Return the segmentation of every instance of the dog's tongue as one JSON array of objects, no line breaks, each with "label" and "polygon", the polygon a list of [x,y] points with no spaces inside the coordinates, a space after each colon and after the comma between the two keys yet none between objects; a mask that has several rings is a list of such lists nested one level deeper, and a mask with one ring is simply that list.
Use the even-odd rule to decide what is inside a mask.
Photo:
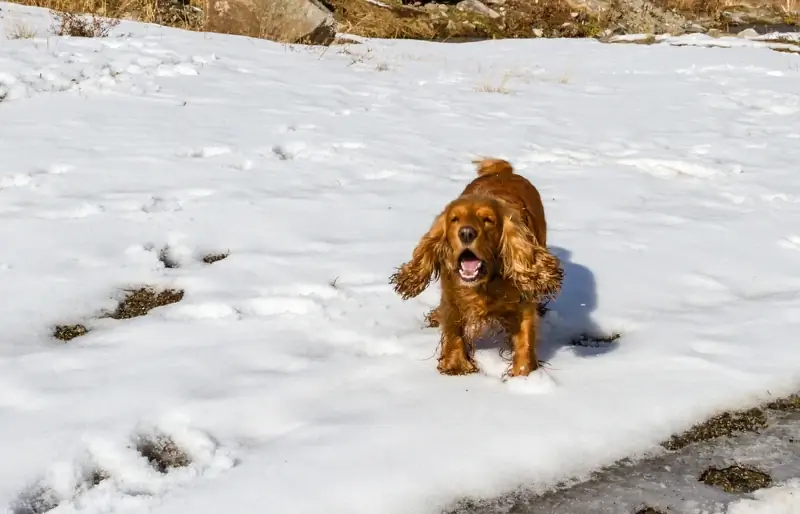
[{"label": "dog's tongue", "polygon": [[461,268],[465,271],[469,273],[476,273],[480,265],[480,260],[476,258],[466,258],[461,261]]}]

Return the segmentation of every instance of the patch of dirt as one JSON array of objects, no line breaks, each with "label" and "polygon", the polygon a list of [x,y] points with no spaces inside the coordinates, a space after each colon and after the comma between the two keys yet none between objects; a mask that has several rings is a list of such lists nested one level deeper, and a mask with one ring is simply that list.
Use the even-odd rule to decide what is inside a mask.
[{"label": "patch of dirt", "polygon": [[212,264],[228,257],[230,252],[225,253],[211,254],[205,255],[202,259],[204,263],[208,264]]},{"label": "patch of dirt", "polygon": [[62,341],[66,342],[78,337],[82,336],[88,333],[88,329],[83,325],[78,324],[74,325],[60,325],[56,326],[53,333],[53,337]]},{"label": "patch of dirt", "polygon": [[149,462],[154,468],[161,473],[165,473],[171,468],[175,468],[188,466],[191,462],[189,456],[182,450],[178,446],[171,438],[161,435],[153,437],[144,437],[139,440],[136,448]]},{"label": "patch of dirt", "polygon": [[126,296],[119,304],[116,310],[107,316],[114,319],[128,319],[145,315],[151,310],[155,308],[179,302],[183,299],[184,294],[184,290],[175,290],[169,289],[158,292],[148,287],[144,287],[139,289],[128,291]]},{"label": "patch of dirt", "polygon": [[732,435],[744,432],[755,432],[767,426],[767,418],[763,410],[758,407],[744,411],[724,412],[704,422],[694,426],[682,434],[673,435],[671,439],[661,444],[668,450],[674,451],[694,443]]},{"label": "patch of dirt", "polygon": [[105,470],[97,469],[92,471],[89,477],[89,483],[93,486],[97,486],[102,482],[110,478],[110,475]]},{"label": "patch of dirt", "polygon": [[662,511],[651,507],[646,507],[644,508],[639,510],[634,514],[667,514]]},{"label": "patch of dirt", "polygon": [[712,467],[703,472],[699,478],[700,482],[710,486],[717,487],[729,493],[736,494],[750,493],[759,489],[769,487],[772,483],[771,477],[767,474],[754,468],[735,465],[720,469]]}]

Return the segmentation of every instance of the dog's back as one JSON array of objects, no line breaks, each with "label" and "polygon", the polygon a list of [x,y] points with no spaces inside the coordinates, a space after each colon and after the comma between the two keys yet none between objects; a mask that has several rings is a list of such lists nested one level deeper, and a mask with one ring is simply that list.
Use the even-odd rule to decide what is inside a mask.
[{"label": "dog's back", "polygon": [[546,234],[547,228],[544,209],[539,192],[533,184],[524,177],[515,173],[511,163],[501,159],[486,158],[480,161],[476,161],[478,177],[466,186],[462,194],[480,194],[501,199],[518,208],[524,222],[533,233],[540,245],[546,246]]}]

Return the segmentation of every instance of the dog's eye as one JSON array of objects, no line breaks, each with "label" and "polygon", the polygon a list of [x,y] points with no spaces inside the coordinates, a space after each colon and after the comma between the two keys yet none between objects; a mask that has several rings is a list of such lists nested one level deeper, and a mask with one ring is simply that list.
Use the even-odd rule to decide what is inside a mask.
[{"label": "dog's eye", "polygon": [[484,223],[488,225],[491,225],[495,223],[494,221],[495,220],[490,217],[484,217],[483,220]]},{"label": "dog's eye", "polygon": [[454,216],[449,220],[453,223],[455,223],[459,221],[459,217],[458,216]]}]

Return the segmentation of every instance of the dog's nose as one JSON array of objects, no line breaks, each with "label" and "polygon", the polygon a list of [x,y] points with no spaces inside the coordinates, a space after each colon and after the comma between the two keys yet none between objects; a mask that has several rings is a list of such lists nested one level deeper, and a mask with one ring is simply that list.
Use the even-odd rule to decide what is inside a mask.
[{"label": "dog's nose", "polygon": [[472,242],[477,236],[477,231],[471,227],[467,226],[459,229],[458,234],[460,241],[464,244],[468,244]]}]

